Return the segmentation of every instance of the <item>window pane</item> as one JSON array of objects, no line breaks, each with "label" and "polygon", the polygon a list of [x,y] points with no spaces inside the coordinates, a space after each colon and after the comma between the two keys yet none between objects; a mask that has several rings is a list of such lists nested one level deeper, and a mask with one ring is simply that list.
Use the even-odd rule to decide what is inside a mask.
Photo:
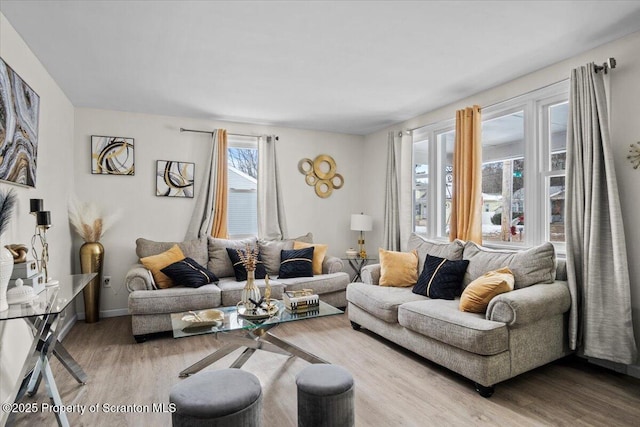
[{"label": "window pane", "polygon": [[550,166],[550,170],[554,171],[559,170],[564,170],[566,161],[566,142],[567,124],[568,102],[563,103],[550,106],[548,111],[549,127],[548,131],[551,157]]},{"label": "window pane", "polygon": [[489,241],[512,242],[520,242],[524,240],[525,234],[524,220],[525,208],[524,180],[525,176],[524,147],[524,115],[522,110],[497,118],[483,121],[482,130],[483,157],[482,176],[483,208],[482,228],[483,240]]},{"label": "window pane", "polygon": [[414,143],[414,223],[414,232],[427,235],[428,229],[428,224],[427,222],[428,214],[429,172],[428,161],[428,139]]},{"label": "window pane", "polygon": [[547,199],[549,202],[550,213],[549,234],[548,239],[552,242],[565,242],[565,226],[564,222],[565,202],[565,176],[560,177],[551,177],[549,181]]},{"label": "window pane", "polygon": [[445,237],[449,235],[449,228],[451,216],[453,185],[453,155],[455,143],[455,130],[437,134],[438,145],[440,152],[441,184],[440,189],[443,202],[441,214],[442,216],[440,235]]},{"label": "window pane", "polygon": [[227,223],[229,235],[236,237],[257,235],[257,173],[258,159],[257,140],[255,148],[245,148],[246,144],[241,147],[229,147],[227,152],[228,156],[228,213]]}]

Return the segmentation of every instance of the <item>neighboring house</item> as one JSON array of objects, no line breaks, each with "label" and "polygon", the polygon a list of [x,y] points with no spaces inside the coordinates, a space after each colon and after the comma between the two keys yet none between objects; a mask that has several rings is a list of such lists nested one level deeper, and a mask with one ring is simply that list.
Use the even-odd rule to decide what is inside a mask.
[{"label": "neighboring house", "polygon": [[228,232],[230,237],[241,237],[247,235],[257,235],[257,180],[241,171],[229,165],[228,170]]}]

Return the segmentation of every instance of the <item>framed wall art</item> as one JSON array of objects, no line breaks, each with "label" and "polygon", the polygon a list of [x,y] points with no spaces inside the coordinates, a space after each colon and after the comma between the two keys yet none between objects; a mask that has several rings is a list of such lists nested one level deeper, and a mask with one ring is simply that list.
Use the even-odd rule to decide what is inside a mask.
[{"label": "framed wall art", "polygon": [[103,136],[93,135],[91,138],[91,155],[92,163],[91,170],[92,174],[117,175],[135,175],[134,146],[134,138]]},{"label": "framed wall art", "polygon": [[32,88],[22,80],[20,76],[0,58],[0,180],[31,187],[36,187],[36,176],[38,143],[39,105],[40,98]]},{"label": "framed wall art", "polygon": [[158,160],[156,170],[156,196],[171,197],[194,198],[194,183],[195,163],[185,162]]}]

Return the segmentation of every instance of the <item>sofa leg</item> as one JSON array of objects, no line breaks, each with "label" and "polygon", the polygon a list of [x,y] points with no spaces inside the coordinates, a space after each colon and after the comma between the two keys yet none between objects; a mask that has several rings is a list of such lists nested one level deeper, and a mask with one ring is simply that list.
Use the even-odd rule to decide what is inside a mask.
[{"label": "sofa leg", "polygon": [[475,388],[476,390],[482,397],[487,398],[491,397],[495,391],[493,386],[484,386],[476,382],[475,384]]},{"label": "sofa leg", "polygon": [[136,343],[141,344],[139,343],[143,343],[147,341],[148,335],[134,335],[134,340],[135,338]]},{"label": "sofa leg", "polygon": [[361,329],[361,325],[355,322],[351,321],[350,320],[351,325],[354,330],[359,331]]}]

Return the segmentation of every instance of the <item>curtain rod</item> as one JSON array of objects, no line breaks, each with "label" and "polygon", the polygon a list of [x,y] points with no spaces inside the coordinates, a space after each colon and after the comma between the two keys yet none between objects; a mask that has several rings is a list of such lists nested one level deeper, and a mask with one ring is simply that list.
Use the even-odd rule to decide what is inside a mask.
[{"label": "curtain rod", "polygon": [[611,57],[608,60],[601,65],[595,65],[595,68],[594,66],[596,72],[600,71],[604,71],[604,74],[607,74],[609,69],[613,69],[616,68],[617,62],[615,58]]},{"label": "curtain rod", "polygon": [[[213,135],[213,131],[197,130],[190,129],[180,128],[180,132],[187,132],[204,133],[208,134]],[[262,136],[262,135],[241,134],[237,133],[228,133],[228,135],[246,137],[253,137],[258,138]],[[279,140],[279,136],[275,136],[275,140]]]}]

